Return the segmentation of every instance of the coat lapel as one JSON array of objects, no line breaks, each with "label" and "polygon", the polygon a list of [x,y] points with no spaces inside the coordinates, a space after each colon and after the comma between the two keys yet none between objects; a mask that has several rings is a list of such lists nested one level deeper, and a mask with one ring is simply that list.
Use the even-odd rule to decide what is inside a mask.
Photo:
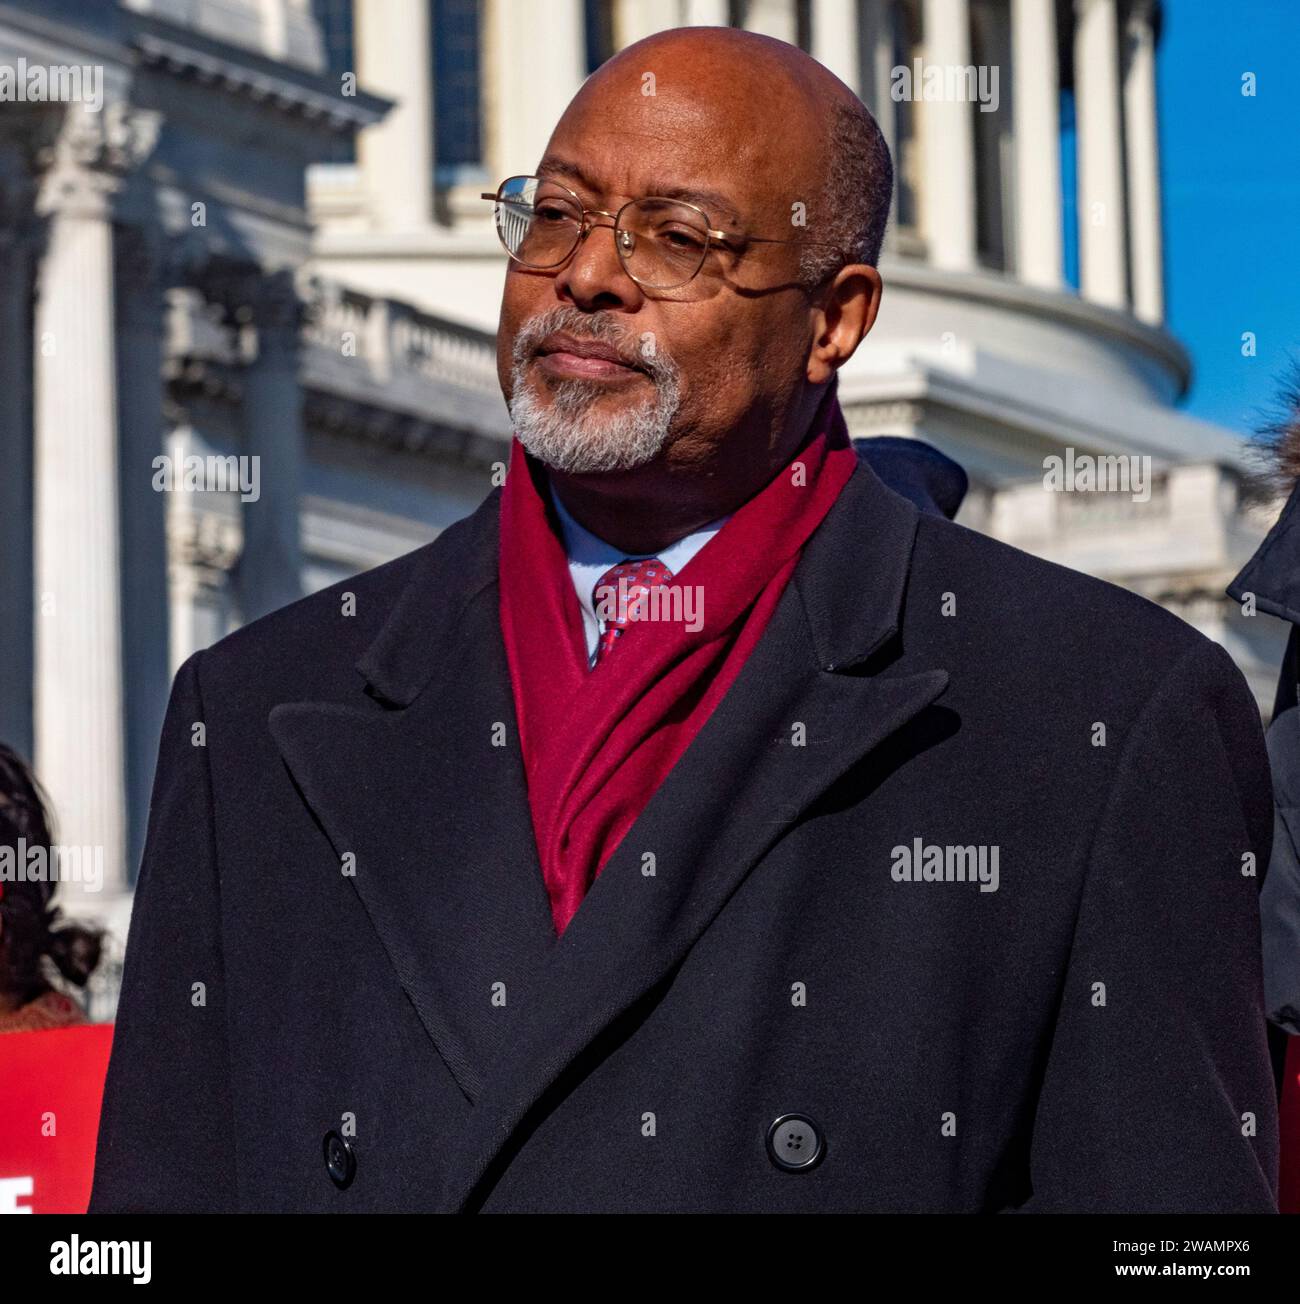
[{"label": "coat lapel", "polygon": [[527,973],[556,940],[536,850],[518,746],[496,744],[516,738],[513,701],[496,612],[496,528],[499,494],[494,492],[470,518],[447,531],[415,561],[414,574],[374,643],[360,661],[356,704],[308,702],[278,705],[269,715],[268,725],[294,780],[340,858],[354,857],[353,885],[417,1014],[468,1100],[479,1099],[485,1066],[499,1050],[511,992],[524,986]]},{"label": "coat lapel", "polygon": [[[841,775],[936,699],[948,683],[943,669],[891,674],[888,664],[871,673],[871,658],[889,663],[891,638],[896,634],[918,514],[912,505],[885,488],[870,469],[860,465],[805,552],[764,635],[729,692],[651,800],[593,885],[560,941],[541,954],[482,1078],[483,1091],[453,1150],[442,1206],[450,1211],[473,1208],[527,1134],[529,1118],[544,1113],[554,1084],[568,1071],[581,1071],[580,1056],[619,1016],[655,993],[771,844]],[[804,728],[803,746],[791,745],[796,724]]]}]

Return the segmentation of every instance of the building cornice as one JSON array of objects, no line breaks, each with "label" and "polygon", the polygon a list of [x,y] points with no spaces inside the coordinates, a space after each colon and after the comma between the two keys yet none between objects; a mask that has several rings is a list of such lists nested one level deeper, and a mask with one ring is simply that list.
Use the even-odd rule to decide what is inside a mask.
[{"label": "building cornice", "polygon": [[350,135],[381,120],[395,102],[358,87],[354,96],[342,96],[331,75],[318,73],[153,16],[114,6],[101,27],[73,21],[75,15],[56,6],[43,14],[16,5],[4,7],[0,20],[0,31],[22,36],[32,58],[46,59],[58,55],[60,61],[101,63],[125,72],[133,66],[149,67],[175,77],[216,87],[245,101],[252,100],[299,121],[318,124],[342,135]]},{"label": "building cornice", "polygon": [[296,119],[322,125],[341,134],[351,134],[380,121],[394,102],[358,88],[354,96],[342,96],[329,78],[205,36],[141,17],[127,40],[141,64],[184,80],[196,81],[246,100],[250,99]]},{"label": "building cornice", "polygon": [[[1023,447],[1050,453],[1070,445],[1096,452],[1121,454],[1139,451],[1151,456],[1158,471],[1185,461],[1213,462],[1244,478],[1253,470],[1247,442],[1233,433],[1157,405],[1112,402],[1100,394],[1091,408],[1074,401],[1053,403],[1031,385],[1017,386],[1015,370],[993,376],[977,374],[966,376],[916,359],[905,371],[880,374],[861,372],[841,374],[838,394],[853,434],[896,433],[909,427],[924,430],[927,415],[954,414],[961,426],[977,420],[1014,438]],[[1017,475],[990,477],[998,486],[1016,482]],[[1052,383],[1060,387],[1081,384],[1073,378],[1059,377]]]},{"label": "building cornice", "polygon": [[1091,303],[1066,289],[1052,290],[1028,285],[1009,277],[986,272],[955,272],[939,270],[915,260],[884,258],[879,268],[888,293],[890,285],[939,298],[953,298],[994,305],[1011,311],[1052,320],[1092,334],[1107,337],[1122,348],[1146,354],[1176,379],[1179,398],[1187,392],[1192,372],[1190,358],[1184,346],[1166,330],[1142,322],[1129,313]]}]

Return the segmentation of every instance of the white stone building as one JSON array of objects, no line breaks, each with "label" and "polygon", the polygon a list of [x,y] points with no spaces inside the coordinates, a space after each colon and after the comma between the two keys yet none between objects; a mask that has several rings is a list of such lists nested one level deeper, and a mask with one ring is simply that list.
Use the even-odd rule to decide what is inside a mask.
[{"label": "white stone building", "polygon": [[[954,455],[972,475],[962,522],[1152,596],[1228,646],[1266,703],[1282,648],[1275,622],[1244,619],[1221,594],[1277,508],[1251,492],[1241,439],[1175,410],[1190,377],[1186,353],[1164,328],[1154,59],[1161,15],[1152,0],[91,0],[0,0],[0,67],[99,68],[103,101],[0,97],[0,305],[11,346],[0,354],[0,425],[7,473],[0,480],[0,735],[33,757],[57,809],[61,842],[104,848],[105,890],[65,899],[123,934],[170,675],[191,652],[275,605],[419,545],[478,504],[511,436],[496,377],[493,338],[505,261],[480,191],[535,167],[554,122],[585,76],[615,50],[658,29],[687,24],[737,24],[800,44],[860,93],[886,131],[898,166],[896,207],[881,268],[887,290],[878,326],[841,376],[841,396],[853,434],[915,434]],[[1044,488],[1045,458],[1150,458],[1147,493],[1056,493]],[[258,492],[158,490],[156,457],[258,457]],[[928,69],[965,70],[938,99],[924,93]],[[99,1012],[113,1004],[109,969]]]}]

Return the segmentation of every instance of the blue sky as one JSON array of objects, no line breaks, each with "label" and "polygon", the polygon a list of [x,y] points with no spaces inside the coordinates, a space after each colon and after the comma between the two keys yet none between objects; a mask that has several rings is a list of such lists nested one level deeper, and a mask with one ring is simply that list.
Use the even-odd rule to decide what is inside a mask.
[{"label": "blue sky", "polygon": [[[1192,354],[1195,372],[1185,408],[1196,415],[1247,433],[1258,424],[1260,411],[1270,406],[1289,357],[1300,357],[1300,18],[1300,0],[1164,0],[1164,29],[1158,59],[1168,325]],[[1241,335],[1256,332],[1257,357],[1242,357]],[[1242,75],[1250,71],[1257,75],[1256,97],[1242,96]]]}]

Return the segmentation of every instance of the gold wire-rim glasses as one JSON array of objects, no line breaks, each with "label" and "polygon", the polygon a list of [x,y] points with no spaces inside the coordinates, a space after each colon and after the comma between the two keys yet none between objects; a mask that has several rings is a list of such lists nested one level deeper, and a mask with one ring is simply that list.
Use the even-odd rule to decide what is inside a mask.
[{"label": "gold wire-rim glasses", "polygon": [[[480,198],[494,202],[494,225],[501,244],[511,259],[534,270],[554,270],[564,265],[578,249],[590,231],[606,224],[589,222],[589,217],[600,216],[611,218],[615,237],[615,247],[624,271],[636,284],[653,289],[678,289],[692,281],[702,268],[714,242],[726,245],[738,242],[753,243],[809,244],[835,249],[844,257],[844,251],[835,243],[798,237],[762,237],[713,227],[708,215],[698,204],[677,198],[661,196],[644,196],[627,201],[615,212],[586,207],[575,192],[553,179],[532,174],[521,174],[504,179],[494,192],[481,192]],[[646,203],[672,204],[692,210],[701,218],[706,239],[694,270],[685,279],[669,284],[654,283],[641,278],[627,266],[628,253],[618,236],[628,234],[620,224],[623,215],[629,208]],[[501,204],[512,201],[502,193],[513,182],[544,182],[567,195],[581,216],[572,247],[554,263],[540,264],[523,259],[510,248],[499,217]]]}]

